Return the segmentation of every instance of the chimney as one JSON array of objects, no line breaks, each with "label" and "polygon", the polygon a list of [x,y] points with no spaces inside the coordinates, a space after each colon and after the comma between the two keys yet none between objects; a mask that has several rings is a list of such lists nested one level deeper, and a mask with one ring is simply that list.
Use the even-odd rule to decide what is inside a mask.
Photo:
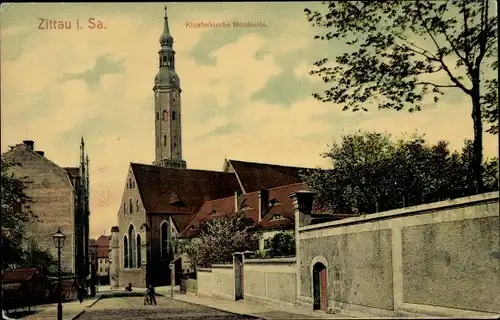
[{"label": "chimney", "polygon": [[261,221],[267,213],[268,209],[269,197],[269,191],[266,189],[261,189],[259,195],[259,221]]},{"label": "chimney", "polygon": [[35,152],[43,157],[44,155],[44,151],[37,151]]},{"label": "chimney", "polygon": [[34,141],[32,140],[24,140],[23,143],[24,144],[31,150],[34,150]]},{"label": "chimney", "polygon": [[234,193],[234,212],[237,212],[239,209],[238,201],[239,193],[240,192],[236,191]]}]

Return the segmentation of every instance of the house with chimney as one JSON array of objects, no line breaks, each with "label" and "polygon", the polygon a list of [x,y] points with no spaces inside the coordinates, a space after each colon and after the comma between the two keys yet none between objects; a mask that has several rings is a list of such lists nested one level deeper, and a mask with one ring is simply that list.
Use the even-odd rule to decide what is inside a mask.
[{"label": "house with chimney", "polygon": [[52,236],[59,228],[66,237],[61,256],[61,267],[63,272],[75,275],[82,279],[88,277],[89,253],[89,218],[90,214],[89,203],[89,159],[85,151],[83,136],[80,145],[80,158],[76,167],[62,167],[49,159],[50,155],[35,149],[35,142],[31,140],[26,140],[19,144],[10,147],[10,150],[2,154],[2,160],[19,164],[8,168],[15,177],[28,181],[26,192],[31,199],[30,208],[39,218],[38,222],[29,223],[26,230],[26,246],[32,239],[43,249],[51,253],[57,259],[57,250],[54,246]]}]

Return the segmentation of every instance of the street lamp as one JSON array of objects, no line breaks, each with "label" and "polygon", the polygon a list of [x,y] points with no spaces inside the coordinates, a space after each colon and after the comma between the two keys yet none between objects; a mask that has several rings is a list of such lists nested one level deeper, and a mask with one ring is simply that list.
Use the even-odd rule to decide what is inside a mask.
[{"label": "street lamp", "polygon": [[52,235],[55,247],[58,249],[58,299],[57,314],[57,318],[58,320],[62,320],[62,308],[61,297],[62,293],[61,286],[61,250],[64,245],[65,239],[66,237],[61,231],[59,227],[58,230],[53,236]]}]

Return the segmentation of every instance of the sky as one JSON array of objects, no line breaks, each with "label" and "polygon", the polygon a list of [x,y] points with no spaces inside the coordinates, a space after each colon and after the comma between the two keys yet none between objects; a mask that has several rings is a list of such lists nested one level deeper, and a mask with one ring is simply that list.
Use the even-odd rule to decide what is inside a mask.
[{"label": "sky", "polygon": [[[308,74],[314,62],[325,57],[333,58],[345,45],[339,42],[322,42],[313,38],[317,31],[305,19],[304,8],[322,8],[322,3],[168,3],[169,28],[175,40],[176,70],[180,78],[182,92],[181,97],[183,158],[191,169],[222,170],[224,158],[305,167],[328,167],[328,161],[320,156],[333,141],[339,141],[341,135],[361,130],[383,131],[396,135],[418,132],[424,134],[429,142],[448,140],[452,149],[460,149],[464,140],[473,136],[469,98],[459,91],[447,92],[438,104],[429,103],[421,112],[411,113],[369,108],[369,112],[342,111],[342,106],[316,101],[311,94],[326,89],[322,79]],[[35,150],[44,150],[47,158],[62,166],[77,166],[79,159],[79,143],[82,135],[90,158],[91,237],[107,234],[116,223],[129,162],[151,164],[154,160],[154,109],[153,82],[158,69],[159,38],[163,29],[164,3],[121,4],[117,3],[3,4],[0,11],[1,63],[1,152],[24,140],[35,140]],[[190,28],[190,22],[223,22],[256,22],[262,27]],[[71,21],[73,27],[69,30],[39,29],[41,20]],[[484,134],[484,155],[490,157],[498,155],[498,137]],[[88,28],[90,17],[95,20],[95,29]],[[76,29],[77,18],[83,29]]]}]

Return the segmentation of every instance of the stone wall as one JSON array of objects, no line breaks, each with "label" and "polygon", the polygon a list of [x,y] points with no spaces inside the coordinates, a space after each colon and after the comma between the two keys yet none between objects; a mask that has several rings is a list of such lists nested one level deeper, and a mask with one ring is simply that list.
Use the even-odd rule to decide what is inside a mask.
[{"label": "stone wall", "polygon": [[[413,312],[433,315],[464,316],[500,314],[500,278],[499,213],[498,192],[439,202],[325,223],[298,227],[297,281],[298,301],[312,308],[313,294],[313,265],[319,261],[326,267],[328,308],[342,308],[363,309],[383,315],[392,315],[399,312]],[[308,214],[295,198],[296,212],[296,221],[308,221],[301,216]]]},{"label": "stone wall", "polygon": [[136,287],[137,288],[146,288],[146,267],[144,266],[139,268],[129,269],[120,270],[119,275],[119,287],[126,287],[130,283],[132,283],[132,288]]},{"label": "stone wall", "polygon": [[296,267],[295,258],[282,258],[278,259],[245,259],[244,268],[244,300],[251,300],[264,301],[270,303],[283,303],[294,304],[296,300]]},{"label": "stone wall", "polygon": [[212,268],[201,268],[197,269],[197,277],[198,295],[203,296],[209,296],[227,299],[234,300],[234,292],[235,286],[233,264],[228,265],[213,265]]}]

